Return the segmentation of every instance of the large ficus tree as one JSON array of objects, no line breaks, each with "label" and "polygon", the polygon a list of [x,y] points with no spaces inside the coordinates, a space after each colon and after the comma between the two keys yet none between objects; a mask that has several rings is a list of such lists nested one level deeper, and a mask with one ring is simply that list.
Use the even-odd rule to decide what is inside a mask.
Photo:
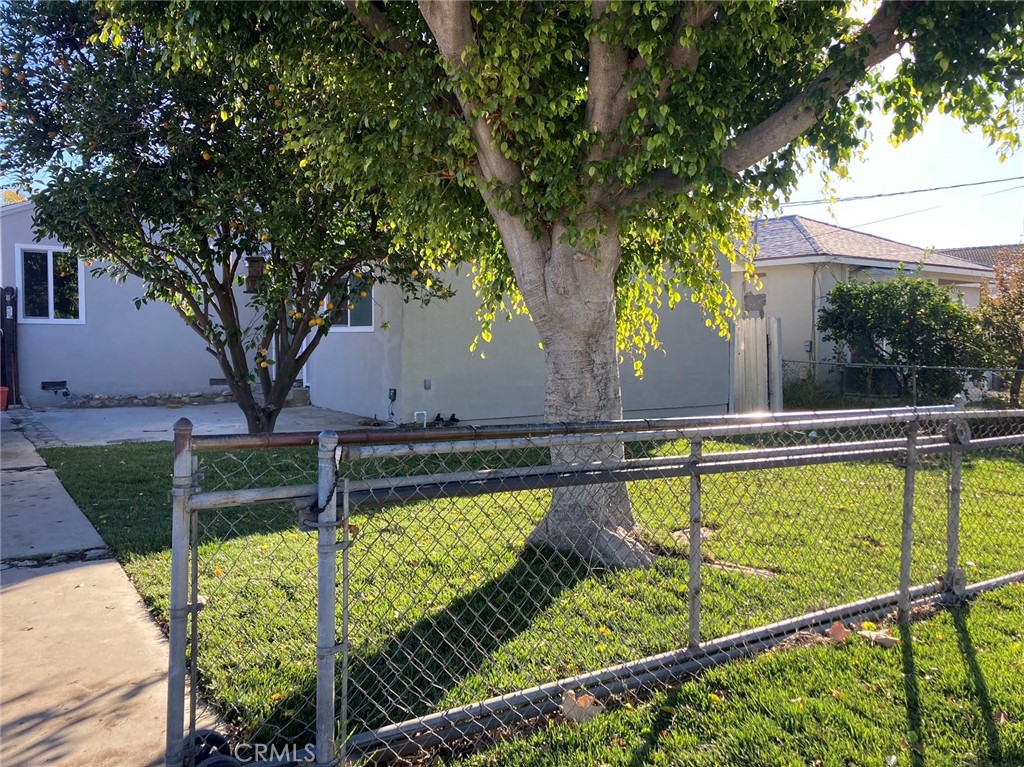
[{"label": "large ficus tree", "polygon": [[[913,134],[929,111],[942,108],[980,126],[1009,151],[1019,142],[1023,6],[1011,3],[882,3],[866,21],[855,18],[845,2],[466,2],[462,1],[204,4],[177,0],[166,6],[112,3],[127,18],[145,16],[177,50],[178,66],[200,66],[227,53],[238,62],[275,60],[291,105],[287,121],[291,143],[308,153],[308,167],[327,182],[382,189],[391,204],[389,222],[396,237],[432,253],[460,252],[474,259],[486,340],[499,311],[527,309],[541,338],[546,368],[546,417],[552,421],[620,418],[619,353],[648,345],[658,327],[652,307],[689,297],[708,311],[708,323],[725,330],[737,304],[719,275],[719,252],[732,254],[749,233],[748,220],[788,193],[812,159],[840,166],[862,142],[871,110],[881,105],[896,113],[897,137]],[[560,491],[531,539],[611,565],[644,565],[652,559],[639,537],[624,487]],[[595,461],[622,454],[611,448],[576,457]],[[876,74],[875,67],[900,51],[894,68]]]},{"label": "large ficus tree", "polygon": [[[280,115],[284,102],[270,61],[238,70],[223,59],[200,70],[164,66],[164,49],[147,38],[138,27],[121,25],[115,39],[102,32],[104,20],[94,4],[13,0],[3,6],[0,36],[5,59],[1,72],[4,111],[0,126],[5,174],[34,189],[36,231],[59,239],[99,275],[141,278],[145,289],[137,302],[166,301],[202,339],[217,361],[252,433],[271,431],[299,372],[333,323],[343,319],[378,281],[391,279],[422,299],[445,289],[420,274],[408,252],[396,250],[381,217],[378,193],[365,188],[353,195],[341,183],[309,184],[301,167],[302,153],[288,149]],[[249,258],[263,259],[262,275],[241,292]]]}]

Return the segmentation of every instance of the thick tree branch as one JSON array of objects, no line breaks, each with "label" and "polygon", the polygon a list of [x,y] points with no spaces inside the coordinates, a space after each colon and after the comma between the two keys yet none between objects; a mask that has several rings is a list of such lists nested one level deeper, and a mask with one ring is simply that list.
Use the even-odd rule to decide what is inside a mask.
[{"label": "thick tree branch", "polygon": [[[524,223],[495,202],[491,186],[498,183],[518,198],[523,174],[521,167],[503,155],[494,138],[490,125],[475,103],[459,90],[457,96],[463,118],[467,124],[476,149],[477,163],[474,168],[482,197],[506,245],[514,241],[528,241],[533,239]],[[461,73],[467,70],[462,54],[471,49],[475,42],[469,3],[456,0],[420,0],[420,10],[451,73]],[[524,247],[519,249],[521,255],[533,254],[529,264],[520,264],[517,270],[520,280],[520,289],[525,290],[524,284],[535,278],[543,279],[543,261],[541,248]]]},{"label": "thick tree branch", "polygon": [[609,0],[594,0],[591,10],[591,17],[594,24],[589,40],[589,67],[587,75],[587,99],[584,125],[591,131],[605,138],[610,137],[619,127],[628,104],[628,88],[625,82],[629,62],[627,51],[621,43],[612,39],[605,41],[601,39],[599,19],[608,10]]},{"label": "thick tree branch", "polygon": [[[420,9],[451,72],[464,72],[467,68],[461,56],[475,44],[469,3],[452,0],[421,0]],[[469,128],[475,145],[480,166],[487,182],[495,181],[515,189],[523,177],[519,166],[505,157],[498,148],[489,124],[473,102],[460,90],[457,95],[462,114]]]},{"label": "thick tree branch", "polygon": [[[721,166],[734,176],[784,147],[815,125],[824,113],[839,101],[867,71],[895,53],[903,42],[896,32],[898,21],[909,5],[905,2],[886,0],[873,17],[862,29],[862,35],[839,53],[842,61],[835,61],[788,102],[759,124],[739,134],[730,147],[722,152]],[[678,175],[666,168],[651,173],[644,184],[621,195],[618,202],[624,206],[643,201],[656,192],[672,195],[689,191],[693,186],[693,179]]]},{"label": "thick tree branch", "polygon": [[[784,147],[816,124],[824,112],[836,104],[866,72],[896,52],[903,41],[896,31],[897,24],[907,8],[908,3],[887,1],[883,3],[875,15],[863,28],[861,37],[841,52],[842,62],[833,62],[794,98],[762,122],[738,135],[732,145],[722,153],[721,166],[730,173],[737,174]],[[857,57],[861,58],[859,64],[851,61]]]},{"label": "thick tree branch", "polygon": [[411,46],[408,40],[402,38],[398,30],[390,24],[376,4],[372,2],[358,2],[354,0],[343,0],[343,4],[351,13],[353,17],[366,31],[372,41],[381,43],[394,53],[405,53],[409,51]]},{"label": "thick tree branch", "polygon": [[[356,21],[367,32],[367,38],[370,42],[382,45],[392,52],[398,54],[409,54],[413,49],[413,42],[403,37],[400,30],[388,21],[379,4],[375,2],[358,2],[358,0],[343,0],[344,5]],[[461,106],[453,94],[447,93],[432,102],[433,106],[439,108],[445,107],[459,114]],[[438,72],[439,77],[443,76],[444,72]]]},{"label": "thick tree branch", "polygon": [[[679,38],[684,27],[700,28],[712,18],[718,6],[718,2],[691,2],[676,15],[669,33],[672,41],[667,50],[666,58],[670,71],[659,83],[657,99],[664,103],[668,97],[671,84],[676,73],[682,70],[694,71],[699,63],[699,52],[696,48],[680,45]],[[615,85],[610,84],[615,94],[605,99],[608,105],[605,110],[613,116],[607,122],[615,121],[608,133],[617,132],[628,111],[630,103],[629,94],[630,72],[644,70],[650,65],[643,57],[637,56],[627,66]],[[621,137],[603,142],[592,151],[588,161],[598,160],[613,156],[623,149]],[[590,41],[591,61],[593,62],[596,50],[607,46],[594,35]],[[591,108],[590,101],[595,94],[590,90],[593,78],[588,78],[588,116]],[[623,190],[612,191],[612,195],[621,195]],[[598,46],[595,50],[595,38]],[[645,124],[650,125],[650,119]]]}]

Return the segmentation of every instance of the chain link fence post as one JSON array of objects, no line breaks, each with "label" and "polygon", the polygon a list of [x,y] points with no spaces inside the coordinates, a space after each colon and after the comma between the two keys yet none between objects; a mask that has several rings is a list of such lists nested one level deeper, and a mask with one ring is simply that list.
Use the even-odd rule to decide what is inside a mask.
[{"label": "chain link fence post", "polygon": [[911,573],[915,488],[917,461],[917,437],[920,423],[915,419],[907,424],[906,449],[906,461],[904,475],[904,485],[901,538],[898,613],[900,621],[908,620],[911,602]]},{"label": "chain link fence post", "polygon": [[187,620],[190,611],[189,598],[189,565],[191,542],[191,529],[190,498],[193,491],[193,465],[191,443],[193,424],[183,417],[174,424],[174,462],[172,496],[171,585],[169,619],[169,656],[167,698],[167,721],[165,767],[181,767],[184,762],[184,716],[186,677]]},{"label": "chain link fence post", "polygon": [[702,451],[702,441],[700,437],[690,440],[690,450],[694,472],[690,478],[690,510],[688,588],[689,603],[688,626],[689,631],[688,644],[692,649],[700,645],[700,593],[702,584],[701,577],[701,545],[702,523],[701,490],[701,477],[698,472]]},{"label": "chain link fence post", "polygon": [[[950,420],[947,436],[955,448],[951,454],[947,500],[947,524],[946,569],[943,578],[944,591],[949,595],[961,598],[966,587],[966,574],[959,566],[960,532],[960,517],[961,503],[963,447],[965,442],[969,442],[969,427],[965,419]],[[966,399],[961,393],[954,397],[954,404],[959,412],[965,412]]]},{"label": "chain link fence post", "polygon": [[316,713],[316,739],[315,750],[317,767],[327,767],[335,764],[335,659],[336,647],[335,624],[337,562],[337,514],[336,491],[337,468],[335,450],[338,444],[338,434],[332,431],[324,431],[319,434],[319,462],[317,506],[318,510],[317,525],[318,544],[317,569],[317,638]]}]

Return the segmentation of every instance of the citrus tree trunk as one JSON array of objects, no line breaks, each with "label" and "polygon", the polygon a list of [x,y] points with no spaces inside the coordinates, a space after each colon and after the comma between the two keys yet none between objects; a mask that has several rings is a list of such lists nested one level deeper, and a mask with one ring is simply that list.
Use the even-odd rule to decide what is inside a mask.
[{"label": "citrus tree trunk", "polygon": [[[545,419],[549,422],[614,420],[623,417],[616,336],[614,274],[620,260],[618,236],[613,226],[589,253],[558,242],[557,230],[541,255],[543,267],[536,273],[523,275],[519,283],[543,344],[546,382]],[[545,545],[609,567],[641,567],[650,565],[654,558],[641,542],[625,484],[609,484],[555,489],[548,512],[528,538],[527,545]],[[624,457],[622,443],[552,448],[552,463],[591,464]],[[510,248],[510,259],[517,260]]]}]

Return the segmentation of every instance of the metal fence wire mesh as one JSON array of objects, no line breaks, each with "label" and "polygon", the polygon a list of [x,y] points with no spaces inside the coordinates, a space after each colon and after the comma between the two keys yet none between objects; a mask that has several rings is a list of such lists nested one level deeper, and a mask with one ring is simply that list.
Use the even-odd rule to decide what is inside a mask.
[{"label": "metal fence wire mesh", "polygon": [[196,597],[202,608],[197,615],[198,642],[195,647],[198,688],[218,705],[220,716],[237,728],[237,735],[252,742],[306,744],[314,738],[315,694],[309,682],[309,670],[315,667],[316,597],[316,548],[308,533],[299,528],[299,514],[315,501],[316,449],[295,447],[276,450],[234,450],[198,453],[198,474],[201,490],[212,493],[260,488],[294,487],[296,496],[307,483],[304,495],[285,502],[236,505],[205,510],[196,515],[195,555]]},{"label": "metal fence wire mesh", "polygon": [[[318,529],[341,544],[319,551],[320,575],[334,567],[333,635],[329,655],[335,671],[330,751],[355,762],[364,757],[420,759],[430,747],[472,748],[481,731],[516,732],[544,713],[587,718],[586,707],[614,706],[706,665],[873,607],[886,614],[913,596],[955,591],[1024,569],[1024,412],[972,412],[936,410],[717,419],[590,427],[572,435],[542,426],[534,436],[457,429],[445,434],[344,435],[334,455],[337,493],[317,504],[315,448],[202,452],[194,504],[194,526],[193,590],[201,603],[193,652],[200,693],[213,703],[242,742],[306,744],[326,737],[316,726]],[[262,483],[286,502],[229,505],[267,495],[246,489]],[[881,595],[887,598],[853,609],[845,606]]]}]

